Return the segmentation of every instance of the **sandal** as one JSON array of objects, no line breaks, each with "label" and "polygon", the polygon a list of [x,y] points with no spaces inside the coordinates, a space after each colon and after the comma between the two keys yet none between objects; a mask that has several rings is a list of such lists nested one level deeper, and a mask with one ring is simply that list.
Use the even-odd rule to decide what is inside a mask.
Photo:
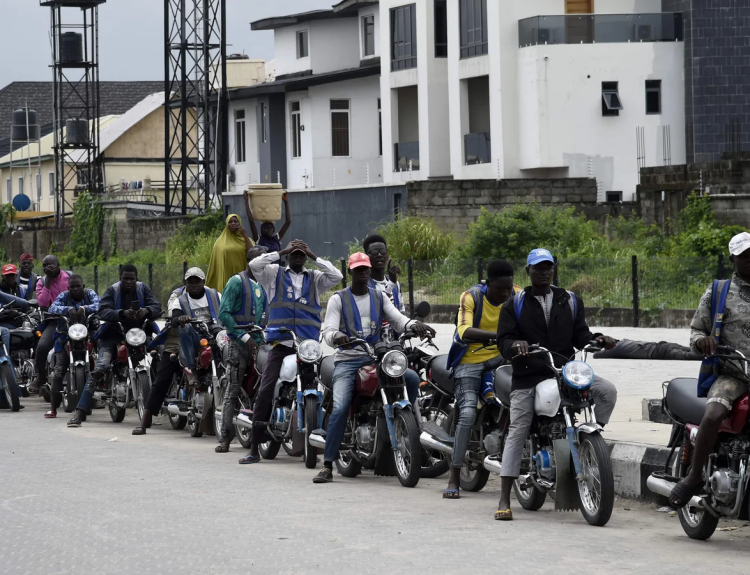
[{"label": "sandal", "polygon": [[250,454],[246,455],[246,456],[239,460],[239,464],[252,464],[260,462],[261,460]]},{"label": "sandal", "polygon": [[215,448],[215,453],[227,453],[229,450],[229,444],[221,443]]},{"label": "sandal", "polygon": [[81,425],[81,420],[76,417],[72,417],[67,423],[67,427],[69,428],[80,427]]},{"label": "sandal", "polygon": [[454,489],[445,489],[443,492],[443,499],[460,499],[459,490],[458,488]]},{"label": "sandal", "polygon": [[138,436],[147,434],[146,433],[146,428],[142,426],[138,426],[133,429],[132,434],[133,435]]},{"label": "sandal", "polygon": [[44,418],[48,419],[52,419],[57,417],[57,415],[55,411],[48,411],[44,414]]},{"label": "sandal", "polygon": [[683,508],[689,503],[693,496],[699,494],[702,490],[702,483],[692,488],[688,486],[685,479],[683,479],[673,487],[669,497],[669,503],[672,508],[676,510]]},{"label": "sandal", "polygon": [[498,509],[495,513],[494,518],[499,521],[513,521],[513,516],[511,509],[502,510]]}]

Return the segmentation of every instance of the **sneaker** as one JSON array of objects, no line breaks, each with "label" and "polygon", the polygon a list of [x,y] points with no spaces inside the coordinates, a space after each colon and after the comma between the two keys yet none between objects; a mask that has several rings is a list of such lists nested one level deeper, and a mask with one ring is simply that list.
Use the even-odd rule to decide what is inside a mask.
[{"label": "sneaker", "polygon": [[332,469],[325,467],[319,472],[319,474],[313,478],[313,483],[327,483],[332,482],[333,478]]}]

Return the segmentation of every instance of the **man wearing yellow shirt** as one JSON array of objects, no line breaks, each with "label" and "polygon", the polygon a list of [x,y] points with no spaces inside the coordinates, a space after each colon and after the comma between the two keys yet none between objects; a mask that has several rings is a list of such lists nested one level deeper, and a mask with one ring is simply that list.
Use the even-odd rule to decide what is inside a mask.
[{"label": "man wearing yellow shirt", "polygon": [[461,295],[456,333],[449,357],[449,368],[453,369],[455,387],[457,418],[454,447],[449,484],[443,494],[444,499],[459,499],[460,470],[463,466],[472,427],[476,419],[478,399],[485,373],[499,364],[500,354],[496,346],[474,352],[491,340],[496,339],[501,306],[510,299],[516,291],[522,289],[513,284],[514,269],[507,260],[493,260],[488,266],[486,283],[472,288]]}]

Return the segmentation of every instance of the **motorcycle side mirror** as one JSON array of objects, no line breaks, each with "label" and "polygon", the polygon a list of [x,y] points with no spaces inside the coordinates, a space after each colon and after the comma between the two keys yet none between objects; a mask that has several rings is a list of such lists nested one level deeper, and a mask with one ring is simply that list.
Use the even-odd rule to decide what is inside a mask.
[{"label": "motorcycle side mirror", "polygon": [[429,303],[424,300],[417,305],[416,310],[416,316],[423,319],[429,316],[431,311],[431,307]]}]

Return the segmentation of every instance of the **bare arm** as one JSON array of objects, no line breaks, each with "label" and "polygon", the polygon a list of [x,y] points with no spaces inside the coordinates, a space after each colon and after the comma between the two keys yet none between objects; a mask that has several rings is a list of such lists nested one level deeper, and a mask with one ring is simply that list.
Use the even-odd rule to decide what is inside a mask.
[{"label": "bare arm", "polygon": [[284,224],[278,233],[279,239],[280,240],[282,239],[288,230],[292,222],[291,217],[290,207],[288,198],[288,194],[286,191],[283,196],[284,205],[285,209],[285,222]]},{"label": "bare arm", "polygon": [[[244,198],[246,213],[248,220],[253,240],[258,241],[260,237],[258,232],[252,212],[250,205],[248,193],[244,193]],[[248,250],[250,249],[248,246]]]}]

